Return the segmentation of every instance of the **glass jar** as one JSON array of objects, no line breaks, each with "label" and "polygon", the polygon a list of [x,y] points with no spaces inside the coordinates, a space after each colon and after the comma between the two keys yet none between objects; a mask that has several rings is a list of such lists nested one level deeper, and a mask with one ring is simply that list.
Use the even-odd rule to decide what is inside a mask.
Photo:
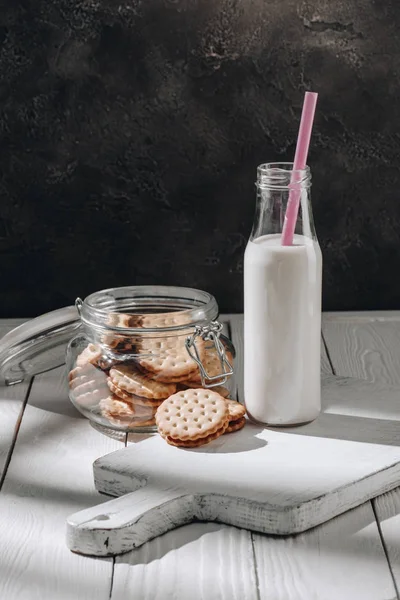
[{"label": "glass jar", "polygon": [[215,298],[203,291],[188,288],[155,286],[132,286],[99,291],[82,300],[77,298],[76,306],[80,315],[81,325],[79,332],[69,343],[67,351],[67,363],[70,399],[78,410],[93,422],[104,427],[126,432],[135,431],[145,432],[154,430],[156,408],[168,397],[177,391],[189,388],[211,388],[227,398],[234,394],[233,362],[235,351],[232,344],[222,333],[222,325],[217,322],[218,308]]}]

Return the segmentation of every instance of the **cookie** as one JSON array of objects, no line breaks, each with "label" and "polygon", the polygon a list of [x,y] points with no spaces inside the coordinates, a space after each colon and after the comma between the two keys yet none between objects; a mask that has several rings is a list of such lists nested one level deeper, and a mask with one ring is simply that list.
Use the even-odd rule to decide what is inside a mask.
[{"label": "cookie", "polygon": [[71,392],[72,399],[77,403],[83,407],[88,408],[92,408],[98,404],[109,392],[104,386],[100,385],[96,385],[93,381],[89,381],[80,385]]},{"label": "cookie", "polygon": [[100,410],[103,416],[110,417],[115,417],[132,420],[135,414],[135,410],[133,405],[129,402],[117,396],[113,395],[109,395],[108,397],[103,399],[100,403]]},{"label": "cookie", "polygon": [[184,441],[174,438],[170,436],[164,437],[168,444],[179,447],[186,448],[194,448],[202,446],[207,444],[224,434],[228,430],[225,429],[221,430],[217,430],[214,434],[210,434],[209,436],[191,441]]},{"label": "cookie", "polygon": [[246,410],[244,406],[240,403],[234,400],[228,399],[226,401],[228,405],[229,413],[229,417],[230,421],[235,421],[244,417],[246,413]]},{"label": "cookie", "polygon": [[71,370],[68,375],[69,386],[72,390],[78,385],[86,381],[90,380],[94,380],[97,382],[105,382],[106,377],[102,371],[92,364],[88,363],[83,366],[78,366]]},{"label": "cookie", "polygon": [[126,400],[131,401],[131,399],[133,395],[123,390],[118,386],[114,384],[112,379],[109,376],[107,379],[107,384],[111,392],[120,398]]},{"label": "cookie", "polygon": [[91,370],[89,369],[88,371],[87,367],[96,368],[92,366],[94,365],[84,365],[86,366],[81,366],[73,368],[68,374],[68,378],[70,387],[72,387],[71,383],[79,377],[86,377],[90,376]]},{"label": "cookie", "polygon": [[129,354],[133,353],[134,343],[130,337],[118,334],[111,333],[109,334],[104,334],[101,338],[101,342],[103,346],[116,353],[123,354]]},{"label": "cookie", "polygon": [[227,428],[224,433],[227,434],[227,433],[231,433],[237,431],[241,429],[245,426],[246,422],[246,417],[242,417],[238,419],[233,421],[230,421]]},{"label": "cookie", "polygon": [[68,376],[72,399],[81,406],[87,408],[92,408],[98,404],[102,399],[108,396],[109,392],[105,379],[105,375],[93,365],[88,363],[81,367],[77,367],[70,372]]},{"label": "cookie", "polygon": [[[221,386],[215,386],[211,388],[201,388],[204,389],[209,389],[217,393],[223,397],[226,398],[230,395],[230,391],[225,387]],[[178,387],[180,391],[190,388],[199,388],[199,384],[195,382],[191,381],[183,380],[183,381],[179,383]]]},{"label": "cookie", "polygon": [[139,371],[134,365],[128,364],[113,367],[110,371],[110,376],[112,383],[120,389],[131,394],[144,398],[156,400],[166,399],[176,392],[176,383],[164,383],[152,380]]},{"label": "cookie", "polygon": [[145,314],[141,315],[140,327],[145,328],[163,328],[178,327],[191,324],[192,318],[189,311],[176,311],[176,312],[152,314]]},{"label": "cookie", "polygon": [[110,313],[107,318],[107,325],[109,325],[112,330],[114,328],[118,331],[107,333],[101,336],[101,341],[102,345],[119,354],[131,354],[135,345],[133,337],[128,332],[119,334],[118,329],[127,329],[137,327],[140,322],[140,315],[133,315],[122,313]]},{"label": "cookie", "polygon": [[199,389],[190,389],[176,393],[171,396],[161,404],[156,413],[156,421],[159,432],[165,438],[170,438],[176,446],[181,442],[193,442],[214,435],[218,436],[223,434],[229,423],[229,410],[226,401],[218,394],[209,390]]},{"label": "cookie", "polygon": [[132,404],[150,407],[153,407],[155,411],[164,400],[163,399],[157,400],[150,399],[142,397],[129,393],[125,391],[113,383],[112,378],[107,378],[107,384],[110,391],[117,396],[132,403]]},{"label": "cookie", "polygon": [[[138,361],[141,368],[153,374],[158,381],[171,382],[177,382],[183,379],[191,379],[190,375],[196,371],[197,367],[196,363],[189,354],[185,346],[186,336],[172,336],[163,338],[150,338],[143,340],[140,346]],[[204,356],[204,341],[200,338],[196,343],[200,359],[203,360]]]},{"label": "cookie", "polygon": [[[142,372],[145,374],[151,379],[165,383],[174,383],[178,385],[186,381],[189,375],[185,373],[184,375],[172,377],[162,371],[158,373],[147,371],[142,367],[141,368]],[[199,387],[198,384],[195,384],[195,387]],[[187,389],[188,385],[183,389]]]},{"label": "cookie", "polygon": [[130,338],[120,335],[111,334],[107,334],[101,337],[101,341],[104,346],[110,349],[115,352],[122,354],[131,354],[133,350],[134,346]]},{"label": "cookie", "polygon": [[111,395],[100,402],[100,411],[103,417],[104,417],[112,424],[119,427],[129,428],[155,425],[154,411],[148,408],[141,406],[136,406],[129,402],[114,395]]},{"label": "cookie", "polygon": [[107,324],[112,328],[127,328],[136,327],[140,324],[141,316],[139,315],[133,315],[125,313],[109,313],[107,317]]},{"label": "cookie", "polygon": [[87,364],[95,364],[101,356],[102,352],[100,348],[91,342],[78,356],[76,360],[76,365],[81,368]]},{"label": "cookie", "polygon": [[[207,348],[204,358],[202,361],[205,371],[208,377],[215,377],[221,374],[221,380],[224,376],[223,371],[223,367],[215,346]],[[201,376],[200,371],[196,365],[195,372],[189,377],[189,381],[193,383],[202,384]],[[225,348],[226,357],[229,363],[232,364],[233,359],[232,355],[229,350]]]}]

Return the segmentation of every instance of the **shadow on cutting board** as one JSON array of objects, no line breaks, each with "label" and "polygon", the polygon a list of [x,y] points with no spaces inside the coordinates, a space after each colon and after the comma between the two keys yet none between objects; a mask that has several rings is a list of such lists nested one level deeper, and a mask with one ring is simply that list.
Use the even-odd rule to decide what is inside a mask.
[{"label": "shadow on cutting board", "polygon": [[322,382],[322,414],[313,422],[303,426],[287,428],[269,428],[275,431],[286,431],[291,434],[346,440],[350,441],[393,446],[400,446],[400,388],[380,383],[371,383],[367,381],[342,377],[330,376],[324,378]]}]

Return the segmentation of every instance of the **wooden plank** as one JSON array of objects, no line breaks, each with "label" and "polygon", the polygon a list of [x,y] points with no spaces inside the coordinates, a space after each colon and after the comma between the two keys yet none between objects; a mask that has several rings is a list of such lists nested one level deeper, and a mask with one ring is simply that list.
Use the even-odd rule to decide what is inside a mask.
[{"label": "wooden plank", "polygon": [[228,315],[220,315],[219,321],[220,321],[223,326],[222,333],[225,336],[229,339],[231,339],[230,320],[230,316]]},{"label": "wooden plank", "polygon": [[111,600],[124,600],[128,598],[137,598],[141,600],[163,600],[169,598],[180,600],[253,600],[257,597],[253,555],[250,534],[246,531],[211,523],[194,523],[172,531],[151,541],[139,548],[116,558],[113,587]]},{"label": "wooden plank", "polygon": [[0,491],[4,475],[10,460],[13,446],[19,428],[26,385],[23,389],[13,390],[14,394],[10,393],[7,389],[0,388],[1,417],[0,420]]},{"label": "wooden plank", "polygon": [[254,543],[260,593],[260,598],[304,600],[389,600],[397,597],[380,541],[374,516],[370,503],[361,506],[311,531],[294,538],[271,538],[254,534]]},{"label": "wooden plank", "polygon": [[[325,324],[325,330],[329,352],[334,363],[334,367],[341,374],[351,370],[360,377],[373,381],[384,381],[399,385],[400,381],[399,361],[400,351],[400,312],[395,312],[391,314],[375,314],[362,323],[359,318],[354,319],[351,315],[345,320],[341,316],[336,320],[333,315]],[[396,489],[374,500],[373,504],[378,521],[385,549],[397,589],[400,587],[400,489]],[[343,352],[338,351],[341,342]]]},{"label": "wooden plank", "polygon": [[232,341],[236,350],[235,371],[235,375],[238,400],[243,402],[244,394],[243,392],[244,388],[244,376],[243,353],[244,336],[243,327],[243,315],[229,315]]},{"label": "wooden plank", "polygon": [[351,320],[352,322],[363,323],[361,322],[369,323],[373,321],[381,322],[390,320],[391,321],[400,321],[400,311],[352,311],[330,312],[323,312],[323,320],[326,322],[331,320],[337,322],[342,320],[346,321]]},{"label": "wooden plank", "polygon": [[100,503],[103,499],[94,491],[92,462],[100,456],[121,447],[120,443],[98,432],[71,407],[68,399],[64,368],[60,368],[35,378],[0,497],[0,512],[2,519],[2,542],[0,550],[0,597],[9,600],[25,598],[39,598],[43,600],[56,600],[84,599],[108,600],[112,574],[112,560],[94,560],[73,554],[67,548],[65,541],[65,522],[68,515],[76,510]]},{"label": "wooden plank", "polygon": [[380,318],[357,320],[350,316],[346,318],[340,316],[336,319],[332,317],[323,319],[323,332],[328,345],[328,349],[336,374],[396,385],[400,385],[400,321]]},{"label": "wooden plank", "polygon": [[372,501],[375,510],[375,514],[378,520],[383,542],[397,590],[399,593],[400,585],[400,491],[399,488],[385,494]]},{"label": "wooden plank", "polygon": [[326,347],[326,343],[322,334],[321,339],[321,374],[322,376],[327,375],[331,375],[333,371],[332,368],[327,352]]},{"label": "wooden plank", "polygon": [[[24,383],[10,387],[0,383],[0,400],[1,408],[0,431],[0,488],[4,476],[4,472],[10,460],[13,446],[18,430],[24,407],[24,403],[29,387],[29,380]],[[25,319],[12,319],[8,320],[0,320],[0,338],[13,328],[23,323]]]}]

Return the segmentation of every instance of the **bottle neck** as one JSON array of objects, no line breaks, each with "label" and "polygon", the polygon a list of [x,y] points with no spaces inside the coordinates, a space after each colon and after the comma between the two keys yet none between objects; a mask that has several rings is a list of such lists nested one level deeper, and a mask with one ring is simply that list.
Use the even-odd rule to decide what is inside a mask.
[{"label": "bottle neck", "polygon": [[311,202],[311,175],[309,166],[302,170],[293,170],[293,163],[266,163],[258,167],[256,187],[257,193],[255,217],[251,237],[252,241],[262,236],[281,234],[288,202],[290,195],[295,193],[299,198],[299,208],[295,230],[295,234],[316,240],[316,235],[313,218]]}]

